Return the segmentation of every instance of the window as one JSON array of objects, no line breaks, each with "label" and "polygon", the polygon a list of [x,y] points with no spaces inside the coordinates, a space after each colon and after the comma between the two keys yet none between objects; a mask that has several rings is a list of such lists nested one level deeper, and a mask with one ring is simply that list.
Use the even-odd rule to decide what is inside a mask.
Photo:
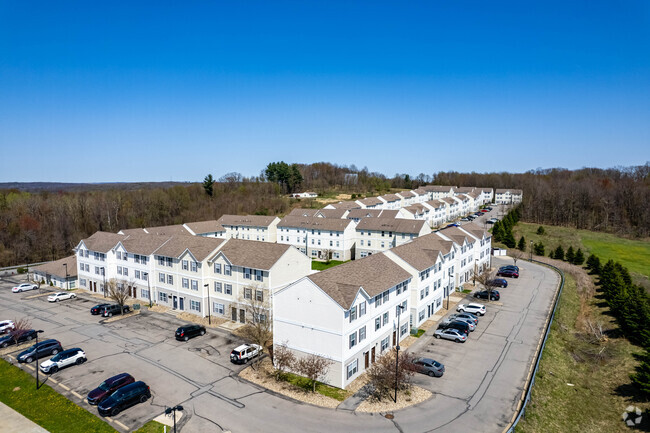
[{"label": "window", "polygon": [[165,265],[165,261],[164,257],[160,256],[158,258],[158,263],[160,266],[164,266]]},{"label": "window", "polygon": [[182,287],[185,288],[189,288],[189,279],[185,278],[182,278]]},{"label": "window", "polygon": [[380,316],[375,319],[375,331],[379,330],[381,327],[381,318]]},{"label": "window", "polygon": [[418,319],[420,323],[423,319],[424,321],[425,315],[425,311],[424,309],[422,310],[418,313]]},{"label": "window", "polygon": [[163,292],[159,292],[159,300],[163,302],[167,302],[167,294]]},{"label": "window", "polygon": [[244,298],[247,299],[251,299],[252,297],[252,289],[250,288],[244,288]]},{"label": "window", "polygon": [[122,252],[118,251],[117,250],[116,255],[117,260],[121,260],[121,253]]},{"label": "window", "polygon": [[406,323],[404,323],[400,328],[400,336],[404,336],[407,332],[408,328],[408,324]]},{"label": "window", "polygon": [[166,277],[164,273],[159,273],[159,282],[164,283],[165,283]]},{"label": "window", "polygon": [[224,289],[225,294],[230,295],[232,294],[232,285],[230,284],[225,284],[225,291]]},{"label": "window", "polygon": [[148,281],[148,273],[146,272],[142,272],[142,279],[146,281]]},{"label": "window", "polygon": [[190,263],[191,269],[192,272],[197,272],[198,267],[197,262],[192,262]]},{"label": "window", "polygon": [[255,280],[258,281],[263,281],[263,277],[262,270],[255,270]]},{"label": "window", "polygon": [[97,266],[95,266],[95,273],[96,275],[100,275],[100,270],[101,268]]},{"label": "window", "polygon": [[388,348],[389,344],[389,337],[387,337],[381,341],[381,352],[383,352]]},{"label": "window", "polygon": [[225,313],[225,309],[224,304],[218,303],[213,303],[213,311],[214,313],[224,315]]},{"label": "window", "polygon": [[421,289],[420,292],[420,300],[422,300],[424,298],[425,294],[425,293],[424,289]]},{"label": "window", "polygon": [[360,317],[366,314],[366,302],[364,301],[359,304],[359,317]]},{"label": "window", "polygon": [[386,311],[383,315],[383,322],[382,326],[387,324],[389,320],[389,313],[387,312]]},{"label": "window", "polygon": [[166,265],[170,267],[172,267],[172,259],[168,257],[166,259]]},{"label": "window", "polygon": [[199,312],[201,311],[201,303],[197,301],[191,300],[190,301],[190,310],[196,311]]},{"label": "window", "polygon": [[383,302],[386,303],[389,301],[389,292],[388,290],[383,293]]},{"label": "window", "polygon": [[195,291],[198,291],[198,281],[196,280],[191,280],[191,289]]},{"label": "window", "polygon": [[224,266],[224,275],[229,276],[231,276],[231,266],[227,264],[225,265]]},{"label": "window", "polygon": [[122,275],[122,268],[121,266],[117,266],[117,273],[120,275]]},{"label": "window", "polygon": [[221,264],[217,263],[215,263],[214,266],[214,273],[221,274]]},{"label": "window", "polygon": [[222,293],[222,283],[220,282],[215,282],[214,285],[214,291],[220,293]]},{"label": "window", "polygon": [[350,334],[349,337],[349,348],[351,348],[355,346],[357,342],[356,339],[357,335],[355,331],[354,333]]},{"label": "window", "polygon": [[123,270],[123,274],[124,276],[128,276],[128,268],[124,267]]},{"label": "window", "polygon": [[247,268],[243,268],[243,278],[246,279],[251,279],[251,269]]},{"label": "window", "polygon": [[143,298],[148,299],[150,298],[150,291],[147,289],[143,289],[141,290],[142,296]]},{"label": "window", "polygon": [[382,305],[382,302],[383,298],[381,294],[375,297],[375,306],[378,307]]},{"label": "window", "polygon": [[364,326],[359,329],[359,342],[363,341],[366,337],[366,327]]},{"label": "window", "polygon": [[188,270],[188,262],[187,260],[183,260],[182,263],[182,269],[184,270]]},{"label": "window", "polygon": [[364,246],[364,240],[361,240],[360,243],[361,246]]},{"label": "window", "polygon": [[261,290],[256,290],[256,301],[261,302],[263,302],[263,291]]},{"label": "window", "polygon": [[139,270],[135,270],[135,277],[136,279],[140,279],[140,275],[141,275]]},{"label": "window", "polygon": [[353,376],[358,372],[358,360],[355,360],[347,366],[347,379],[349,379]]},{"label": "window", "polygon": [[86,287],[87,283],[87,280],[85,279],[80,279],[80,284],[82,287]]},{"label": "window", "polygon": [[354,306],[349,310],[350,323],[351,322],[357,319],[357,308],[358,307]]},{"label": "window", "polygon": [[171,275],[167,275],[168,284],[173,284],[173,276]]}]

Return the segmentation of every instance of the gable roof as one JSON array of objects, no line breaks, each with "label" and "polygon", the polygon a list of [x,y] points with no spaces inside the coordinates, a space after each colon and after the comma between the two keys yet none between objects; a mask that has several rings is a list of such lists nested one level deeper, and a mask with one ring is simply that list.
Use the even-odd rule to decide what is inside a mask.
[{"label": "gable roof", "polygon": [[349,309],[354,301],[360,289],[364,290],[369,296],[373,297],[412,277],[408,272],[387,257],[382,252],[357,260],[348,262],[311,275],[307,277],[327,294],[345,310]]},{"label": "gable roof", "polygon": [[435,208],[445,207],[446,202],[436,199],[425,202],[425,203]]},{"label": "gable roof", "polygon": [[453,189],[454,190],[458,187],[450,186],[430,185],[426,185],[421,188],[425,190],[425,191],[438,192],[448,192],[452,190]]},{"label": "gable roof", "polygon": [[472,222],[464,224],[459,228],[469,233],[473,236],[479,239],[483,239],[484,237],[488,238],[491,236],[490,233],[485,230],[478,225]]},{"label": "gable roof", "polygon": [[217,222],[219,224],[223,226],[227,225],[232,226],[260,227],[267,227],[271,225],[277,217],[273,216],[255,215],[222,215]]},{"label": "gable roof", "polygon": [[441,250],[435,247],[440,247],[439,243],[430,242],[430,237],[427,235],[426,239],[422,237],[408,243],[393,248],[389,251],[396,255],[414,268],[419,272],[432,267],[436,264],[442,252]]},{"label": "gable roof", "polygon": [[455,190],[456,193],[468,193],[472,192],[477,188],[475,187],[459,187],[455,188]]},{"label": "gable roof", "polygon": [[362,199],[358,200],[358,202],[366,206],[372,206],[382,204],[384,203],[377,197],[369,197]]},{"label": "gable roof", "polygon": [[469,243],[473,243],[477,240],[474,237],[469,235],[457,227],[451,226],[453,227],[448,227],[438,232],[438,234],[445,236],[453,241],[459,245],[463,245],[465,242]]},{"label": "gable roof", "polygon": [[210,260],[211,262],[222,253],[232,265],[263,270],[270,270],[277,262],[289,249],[294,248],[290,245],[266,242],[237,239],[229,239]]},{"label": "gable roof", "polygon": [[127,236],[123,235],[100,231],[98,231],[89,237],[82,240],[87,249],[93,251],[106,253],[115,247],[117,243],[127,238]]},{"label": "gable roof", "polygon": [[344,217],[348,211],[347,209],[319,209],[315,216],[318,216],[326,218],[339,218],[339,219]]},{"label": "gable roof", "polygon": [[424,213],[429,210],[427,207],[421,204],[414,204],[403,208],[406,210],[413,213]]},{"label": "gable roof", "polygon": [[148,227],[144,229],[148,234],[165,235],[192,235],[183,225],[169,225],[167,226]]},{"label": "gable roof", "polygon": [[391,231],[395,233],[408,233],[419,234],[425,224],[424,220],[403,219],[397,218],[379,218],[363,218],[357,226],[357,230],[387,231]]},{"label": "gable roof", "polygon": [[402,191],[398,193],[396,193],[400,196],[404,198],[413,197],[414,197],[417,195],[413,193],[415,192],[409,191]]},{"label": "gable roof", "polygon": [[223,243],[226,240],[222,239],[196,236],[171,235],[168,240],[153,252],[153,254],[168,257],[179,258],[187,249],[197,261],[202,261]]},{"label": "gable roof", "polygon": [[328,204],[328,206],[330,206],[335,209],[345,209],[347,210],[360,208],[361,206],[357,203],[354,201],[340,201],[342,202]]},{"label": "gable roof", "polygon": [[77,255],[73,255],[58,260],[49,262],[36,266],[31,267],[30,270],[38,271],[42,273],[49,274],[62,278],[66,278],[66,266],[63,264],[67,265],[67,274],[68,278],[73,277],[77,277]]},{"label": "gable roof", "polygon": [[208,220],[210,221],[205,221],[186,223],[185,226],[189,228],[195,234],[211,233],[224,231],[224,227],[215,220]]},{"label": "gable roof", "polygon": [[126,251],[130,253],[144,255],[148,256],[152,254],[164,244],[171,239],[172,235],[163,235],[140,233],[142,234],[132,234],[128,236],[120,242]]},{"label": "gable roof", "polygon": [[387,202],[400,201],[401,199],[400,197],[395,194],[387,194],[377,197],[386,200]]},{"label": "gable roof", "polygon": [[[295,208],[287,215],[290,216],[294,216],[311,217],[315,216],[320,210],[321,209],[313,209]],[[339,210],[337,209],[331,209],[334,210]]]},{"label": "gable roof", "polygon": [[355,224],[352,220],[348,219],[327,218],[313,217],[292,216],[288,215],[281,220],[278,224],[278,227],[285,227],[322,230],[343,231],[351,224]]},{"label": "gable roof", "polygon": [[396,218],[400,210],[376,209],[353,209],[348,212],[347,218],[351,219],[372,218],[377,218],[381,217],[386,218]]},{"label": "gable roof", "polygon": [[439,199],[441,201],[443,201],[451,205],[457,205],[459,202],[452,197],[444,197]]}]

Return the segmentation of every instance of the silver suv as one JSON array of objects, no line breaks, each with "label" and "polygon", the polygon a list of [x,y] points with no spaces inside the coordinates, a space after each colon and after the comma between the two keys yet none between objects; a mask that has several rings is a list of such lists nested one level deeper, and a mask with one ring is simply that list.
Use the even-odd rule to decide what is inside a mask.
[{"label": "silver suv", "polygon": [[233,349],[230,355],[231,362],[233,362],[238,364],[245,363],[257,356],[261,354],[262,347],[256,344],[243,344]]}]

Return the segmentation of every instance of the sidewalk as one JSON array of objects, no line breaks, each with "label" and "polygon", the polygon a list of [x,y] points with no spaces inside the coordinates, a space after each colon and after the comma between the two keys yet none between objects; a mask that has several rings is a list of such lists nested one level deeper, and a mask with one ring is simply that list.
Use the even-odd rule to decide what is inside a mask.
[{"label": "sidewalk", "polygon": [[3,424],[2,431],[4,433],[48,433],[48,431],[33,422],[11,408],[0,402],[0,418]]}]

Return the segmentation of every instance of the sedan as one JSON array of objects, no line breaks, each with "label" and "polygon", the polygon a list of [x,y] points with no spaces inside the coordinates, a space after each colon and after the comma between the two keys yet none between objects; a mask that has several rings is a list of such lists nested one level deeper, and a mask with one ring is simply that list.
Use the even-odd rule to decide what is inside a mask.
[{"label": "sedan", "polygon": [[32,329],[18,332],[13,332],[0,338],[0,348],[5,348],[10,345],[18,344],[30,341],[36,337],[36,331]]},{"label": "sedan", "polygon": [[444,365],[432,359],[428,358],[415,358],[412,364],[414,370],[427,375],[431,377],[442,377],[444,373],[445,369]]},{"label": "sedan", "polygon": [[481,211],[480,209],[480,212],[485,213],[490,212],[486,209],[482,209]]},{"label": "sedan", "polygon": [[206,331],[205,327],[198,325],[188,325],[180,327],[176,330],[175,335],[176,340],[188,341],[189,339],[200,335],[200,336],[205,335]]},{"label": "sedan", "polygon": [[512,269],[502,269],[504,270],[499,270],[496,275],[499,276],[510,277],[514,278],[518,278],[519,276],[518,272]]},{"label": "sedan", "polygon": [[500,294],[497,290],[493,290],[490,292],[486,291],[488,290],[482,290],[484,291],[479,291],[475,292],[473,296],[476,298],[481,299],[488,299],[488,298],[493,301],[498,301],[500,298]]},{"label": "sedan", "polygon": [[104,304],[99,304],[94,306],[90,309],[90,313],[93,315],[97,315],[101,314],[101,310],[105,307],[110,305],[112,304],[102,303]]},{"label": "sedan", "polygon": [[455,314],[451,314],[446,318],[449,320],[459,320],[470,321],[476,325],[478,324],[479,320],[477,316],[473,314],[469,313],[453,313]]},{"label": "sedan", "polygon": [[468,304],[458,304],[457,309],[455,309],[459,312],[467,312],[481,316],[482,316],[486,313],[486,309],[484,305],[476,303],[472,303]]},{"label": "sedan", "polygon": [[454,341],[458,343],[463,343],[467,340],[467,336],[456,329],[449,328],[447,329],[437,329],[434,333],[434,337],[438,339],[442,338]]},{"label": "sedan", "polygon": [[514,270],[517,272],[519,272],[519,267],[515,265],[504,265],[499,268],[499,270],[503,270],[507,269]]},{"label": "sedan", "polygon": [[9,320],[3,320],[5,321],[0,321],[0,334],[3,334],[16,328],[13,321]]},{"label": "sedan", "polygon": [[505,288],[508,287],[508,283],[507,280],[500,278],[496,278],[498,279],[494,279],[487,281],[488,285],[495,287]]},{"label": "sedan", "polygon": [[110,396],[113,392],[122,387],[135,382],[134,378],[129,373],[123,373],[109,378],[104,381],[96,388],[89,392],[87,399],[88,403],[92,405],[97,405]]},{"label": "sedan", "polygon": [[74,348],[59,352],[59,353],[50,359],[43,362],[40,366],[40,370],[45,373],[55,373],[60,369],[72,365],[79,365],[87,360],[85,353],[79,348]]},{"label": "sedan", "polygon": [[24,283],[12,288],[12,292],[15,293],[19,293],[24,291],[35,290],[39,287],[35,284],[28,283]]},{"label": "sedan", "polygon": [[48,302],[59,302],[60,300],[73,299],[77,296],[73,293],[61,292],[57,292],[47,298]]}]

